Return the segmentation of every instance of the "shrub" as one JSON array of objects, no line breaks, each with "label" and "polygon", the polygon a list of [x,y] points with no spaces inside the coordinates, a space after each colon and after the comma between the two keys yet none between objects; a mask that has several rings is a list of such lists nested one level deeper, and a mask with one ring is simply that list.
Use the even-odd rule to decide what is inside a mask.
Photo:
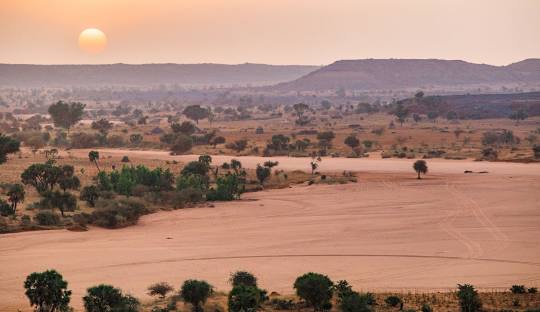
[{"label": "shrub", "polygon": [[80,193],[80,199],[86,201],[89,205],[89,206],[93,207],[95,206],[95,202],[99,197],[99,191],[97,187],[93,185],[89,185],[91,186],[87,186],[83,187]]},{"label": "shrub", "polygon": [[119,135],[111,135],[107,140],[108,146],[113,147],[121,147],[125,145],[125,141],[123,137]]},{"label": "shrub", "polygon": [[385,300],[385,303],[390,306],[395,307],[401,304],[402,302],[401,298],[397,296],[393,295],[390,295],[392,296],[388,296]]},{"label": "shrub", "polygon": [[179,133],[177,134],[176,134],[172,142],[171,151],[174,154],[182,154],[187,152],[191,150],[193,143],[192,138],[184,134]]},{"label": "shrub", "polygon": [[57,214],[51,211],[39,211],[34,217],[34,221],[40,225],[44,226],[48,226],[59,225],[60,223],[60,216]]},{"label": "shrub", "polygon": [[10,205],[5,201],[1,199],[0,200],[0,215],[3,216],[7,216],[12,215],[15,213]]},{"label": "shrub", "polygon": [[293,300],[288,299],[290,300],[275,298],[273,298],[270,302],[271,305],[277,310],[291,310],[295,308],[295,304],[294,304]]},{"label": "shrub", "polygon": [[183,299],[187,302],[192,304],[194,312],[203,312],[202,304],[204,304],[213,291],[212,286],[205,281],[197,280],[186,280],[183,284],[181,288],[180,294]]},{"label": "shrub", "polygon": [[259,306],[261,297],[260,290],[256,286],[252,286],[241,284],[232,288],[228,296],[228,307],[230,312],[238,312],[242,311],[249,312],[256,311]]},{"label": "shrub", "polygon": [[333,287],[333,283],[326,275],[310,272],[297,278],[294,284],[294,287],[298,296],[303,299],[317,311],[319,311],[328,306],[332,297]]},{"label": "shrub", "polygon": [[371,299],[367,295],[363,295],[356,292],[351,292],[351,293],[342,298],[340,304],[340,308],[342,312],[371,312],[372,309],[369,303]]},{"label": "shrub", "polygon": [[59,311],[68,311],[71,294],[72,292],[67,288],[68,284],[58,272],[54,270],[49,270],[39,273],[35,272],[29,275],[24,282],[25,294],[28,298],[31,306],[35,306],[35,311],[46,312],[58,310]]},{"label": "shrub", "polygon": [[211,188],[207,195],[207,199],[213,201],[211,200],[231,201],[229,200],[239,199],[241,194],[245,191],[245,178],[242,177],[236,174],[227,174],[224,176],[218,177],[216,181],[216,188]]},{"label": "shrub", "polygon": [[457,294],[459,301],[460,307],[462,312],[477,312],[482,310],[482,304],[479,297],[478,293],[471,284],[466,284],[462,285],[458,284],[458,290]]},{"label": "shrub", "polygon": [[523,285],[512,285],[512,288],[511,286],[510,291],[514,294],[523,294],[527,292],[527,290],[525,286]]},{"label": "shrub", "polygon": [[160,282],[152,285],[148,287],[148,294],[151,296],[158,296],[162,299],[165,298],[168,293],[173,291],[174,289],[171,285],[165,282]]},{"label": "shrub", "polygon": [[99,312],[108,311],[135,312],[139,311],[140,302],[137,299],[129,295],[123,295],[121,290],[110,285],[101,284],[87,289],[87,295],[83,297],[84,307],[87,312]]},{"label": "shrub", "polygon": [[123,156],[121,160],[121,162],[126,163],[130,162],[130,160],[128,156]]},{"label": "shrub", "polygon": [[535,287],[530,287],[532,288],[528,288],[528,293],[529,293],[533,294],[538,292],[538,289]]},{"label": "shrub", "polygon": [[138,201],[129,199],[117,200],[107,200],[101,199],[96,202],[96,209],[92,213],[93,223],[99,226],[107,228],[119,228],[135,224],[141,216],[147,213],[148,211],[144,204]]},{"label": "shrub", "polygon": [[424,303],[421,308],[421,312],[433,312],[433,308],[429,305],[430,304]]}]

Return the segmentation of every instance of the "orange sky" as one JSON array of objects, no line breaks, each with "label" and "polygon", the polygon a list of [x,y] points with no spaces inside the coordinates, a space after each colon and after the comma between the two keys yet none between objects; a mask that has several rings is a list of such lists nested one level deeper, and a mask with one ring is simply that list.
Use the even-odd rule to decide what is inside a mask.
[{"label": "orange sky", "polygon": [[[462,59],[479,63],[506,64],[526,58],[540,57],[540,0],[267,0],[0,0],[0,63],[72,64],[77,63],[161,63],[165,62],[186,63],[214,62],[231,64],[248,62],[278,64],[327,64],[339,59],[378,58],[431,58]],[[108,36],[108,48],[100,55],[87,55],[79,50],[77,40],[79,33],[90,26],[101,29]]]}]

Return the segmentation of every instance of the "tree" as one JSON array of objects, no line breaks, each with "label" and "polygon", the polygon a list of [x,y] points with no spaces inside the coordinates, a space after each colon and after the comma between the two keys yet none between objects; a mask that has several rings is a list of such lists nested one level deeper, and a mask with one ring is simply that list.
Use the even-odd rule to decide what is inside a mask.
[{"label": "tree", "polygon": [[417,172],[418,176],[418,177],[416,178],[421,179],[421,174],[425,174],[424,175],[428,172],[428,168],[427,164],[425,160],[417,160],[413,165],[414,170]]},{"label": "tree", "polygon": [[135,298],[129,295],[123,295],[121,290],[110,285],[101,284],[87,289],[87,294],[83,297],[83,301],[86,312],[101,312],[105,311],[116,312],[135,312],[139,311],[139,301]]},{"label": "tree", "polygon": [[418,114],[414,113],[416,114],[413,114],[413,119],[415,123],[417,123],[421,121],[422,119],[422,117]]},{"label": "tree", "polygon": [[204,108],[203,108],[199,105],[190,105],[183,110],[183,114],[187,117],[195,121],[197,125],[200,119],[203,119],[208,117],[209,113],[208,109]]},{"label": "tree", "polygon": [[39,163],[31,165],[27,168],[21,173],[21,180],[23,184],[33,186],[40,193],[51,191],[58,182],[62,174],[62,169],[48,162],[43,164]]},{"label": "tree", "polygon": [[54,270],[48,270],[40,273],[35,272],[27,276],[27,277],[24,283],[25,293],[30,302],[30,305],[34,307],[34,311],[39,312],[60,312],[69,311],[69,305],[71,294],[72,292],[67,288],[68,284],[58,272]]},{"label": "tree", "polygon": [[48,191],[43,194],[43,198],[40,203],[41,206],[52,209],[57,208],[60,210],[62,217],[64,217],[64,213],[68,211],[74,211],[77,205],[77,201],[75,196],[68,192],[52,191]]},{"label": "tree", "polygon": [[180,124],[176,122],[171,124],[171,129],[172,129],[174,133],[182,133],[189,136],[193,134],[197,131],[197,127],[192,123],[188,121],[185,121]]},{"label": "tree", "polygon": [[58,103],[53,104],[49,107],[48,112],[53,120],[55,126],[63,128],[68,130],[79,121],[81,120],[84,113],[85,104],[77,102],[71,102],[69,103],[61,101],[56,102]]},{"label": "tree", "polygon": [[249,286],[257,286],[257,279],[252,273],[245,271],[237,271],[233,273],[232,272],[229,281],[232,285],[234,287],[242,285]]},{"label": "tree", "polygon": [[303,299],[314,308],[314,311],[321,311],[328,307],[333,294],[333,283],[326,275],[310,272],[297,278],[294,284],[294,287],[298,296]]},{"label": "tree", "polygon": [[181,288],[180,294],[184,301],[191,303],[193,307],[193,312],[203,312],[202,304],[204,304],[213,291],[212,286],[205,281],[199,280],[186,280],[183,284]]},{"label": "tree", "polygon": [[354,151],[354,149],[358,147],[360,143],[359,139],[355,136],[356,135],[350,134],[344,141],[344,143],[348,146]]},{"label": "tree", "polygon": [[97,121],[93,121],[91,125],[91,128],[98,131],[99,133],[105,137],[106,137],[109,131],[113,128],[113,124],[106,119],[104,118],[102,118]]},{"label": "tree", "polygon": [[515,111],[508,117],[511,119],[515,121],[516,123],[516,125],[518,125],[520,121],[525,120],[528,116],[527,112],[523,109],[519,109]]},{"label": "tree", "polygon": [[96,201],[99,197],[99,191],[96,185],[89,185],[91,186],[87,186],[83,187],[80,193],[80,199],[85,201],[87,202],[89,206],[94,207]]},{"label": "tree", "polygon": [[399,103],[398,103],[396,108],[394,112],[394,114],[401,125],[402,126],[406,119],[409,114],[409,110],[408,109],[404,107],[404,106],[401,102]]},{"label": "tree", "polygon": [[193,142],[192,138],[184,134],[180,133],[176,135],[176,136],[171,147],[171,152],[176,155],[177,154],[182,154],[187,152],[191,150],[193,143]]},{"label": "tree", "polygon": [[316,154],[312,154],[312,159],[310,163],[311,171],[311,175],[313,176],[315,172],[315,170],[319,167],[319,163],[323,161],[322,160],[321,157],[317,157]]},{"label": "tree", "polygon": [[70,165],[65,165],[61,167],[61,175],[59,176],[58,185],[65,193],[67,189],[78,190],[80,186],[80,181],[78,177],[74,175],[74,167]]},{"label": "tree", "polygon": [[8,200],[11,204],[11,209],[13,214],[17,213],[16,212],[17,206],[19,202],[23,202],[25,197],[25,191],[23,185],[16,183],[18,184],[15,184],[11,185],[7,193],[8,199]]},{"label": "tree", "polygon": [[101,171],[98,164],[98,159],[99,161],[100,155],[98,151],[91,150],[88,155],[89,159],[89,161],[94,163],[99,172]]},{"label": "tree", "polygon": [[482,310],[482,304],[479,297],[477,292],[472,285],[468,284],[463,284],[465,285],[458,284],[458,289],[457,296],[459,300],[460,307],[462,312],[477,312]]},{"label": "tree", "polygon": [[233,287],[228,296],[228,310],[231,312],[252,312],[256,311],[260,304],[261,297],[260,290],[255,286],[251,286],[242,284],[237,286]]},{"label": "tree", "polygon": [[270,168],[265,166],[261,166],[259,163],[256,168],[256,173],[257,179],[258,179],[261,186],[263,186],[264,182],[271,174],[271,170]]},{"label": "tree", "polygon": [[148,288],[148,294],[151,296],[155,296],[157,295],[161,299],[165,298],[168,293],[173,291],[174,289],[169,283],[165,282],[160,282],[150,285]]},{"label": "tree", "polygon": [[335,137],[335,136],[334,132],[330,131],[324,131],[326,132],[321,132],[317,134],[317,138],[319,141],[319,146],[325,150],[325,151],[332,146],[332,141]]},{"label": "tree", "polygon": [[139,145],[143,140],[143,136],[140,134],[132,134],[129,139],[131,144],[135,145]]},{"label": "tree", "polygon": [[222,144],[226,142],[226,139],[222,136],[218,136],[216,137],[210,142],[213,146],[215,149],[218,144]]},{"label": "tree", "polygon": [[7,159],[7,155],[10,154],[18,152],[20,148],[20,142],[8,136],[6,136],[0,133],[0,164],[6,163]]}]

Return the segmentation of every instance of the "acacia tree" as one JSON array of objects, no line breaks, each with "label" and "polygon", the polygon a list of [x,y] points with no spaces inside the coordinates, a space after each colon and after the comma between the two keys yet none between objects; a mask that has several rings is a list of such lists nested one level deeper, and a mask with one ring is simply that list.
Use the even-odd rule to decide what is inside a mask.
[{"label": "acacia tree", "polygon": [[36,272],[28,275],[24,283],[25,293],[29,300],[31,306],[35,307],[36,312],[58,312],[69,311],[69,304],[72,291],[67,289],[68,284],[58,272],[54,270],[48,270],[40,273]]},{"label": "acacia tree", "polygon": [[6,163],[7,159],[7,155],[10,154],[18,152],[20,148],[20,142],[8,136],[6,136],[0,133],[0,164]]},{"label": "acacia tree", "polygon": [[333,295],[333,283],[326,275],[310,272],[297,278],[294,284],[294,287],[298,296],[303,299],[314,308],[314,311],[330,310],[326,309],[331,305],[330,301]]},{"label": "acacia tree", "polygon": [[416,178],[421,179],[421,174],[425,174],[424,175],[428,172],[428,168],[427,164],[425,160],[417,160],[413,165],[414,170],[417,172],[418,176],[418,177]]},{"label": "acacia tree", "polygon": [[394,112],[394,114],[399,122],[402,127],[406,119],[409,114],[409,110],[407,108],[406,109],[402,103],[398,103],[396,108]]},{"label": "acacia tree", "polygon": [[346,138],[344,141],[345,144],[350,147],[353,151],[354,153],[354,149],[358,147],[360,145],[360,141],[359,140],[355,135],[352,134],[347,137]]},{"label": "acacia tree", "polygon": [[139,311],[140,302],[137,299],[129,295],[123,295],[121,290],[110,285],[101,284],[87,289],[87,295],[83,297],[84,307],[87,312],[119,311],[126,312],[135,312]]},{"label": "acacia tree", "polygon": [[266,166],[261,166],[259,163],[256,168],[256,175],[259,182],[262,187],[264,183],[264,182],[271,174],[271,170],[270,168]]},{"label": "acacia tree", "polygon": [[180,294],[184,301],[191,303],[193,307],[193,312],[203,312],[202,304],[204,304],[213,291],[213,287],[205,281],[199,280],[186,280],[181,287]]},{"label": "acacia tree", "polygon": [[78,102],[70,102],[58,101],[57,103],[53,104],[49,107],[48,112],[53,120],[55,126],[67,129],[68,133],[71,127],[81,120],[84,113],[85,104]]},{"label": "acacia tree", "polygon": [[206,118],[209,116],[209,110],[200,106],[201,105],[189,105],[191,106],[187,106],[183,111],[183,114],[187,117],[193,120],[198,124],[198,120]]},{"label": "acacia tree", "polygon": [[25,191],[23,185],[16,183],[18,184],[15,184],[11,185],[7,193],[8,199],[8,200],[11,204],[11,209],[13,214],[17,213],[16,212],[17,206],[19,202],[23,202],[25,197]]}]

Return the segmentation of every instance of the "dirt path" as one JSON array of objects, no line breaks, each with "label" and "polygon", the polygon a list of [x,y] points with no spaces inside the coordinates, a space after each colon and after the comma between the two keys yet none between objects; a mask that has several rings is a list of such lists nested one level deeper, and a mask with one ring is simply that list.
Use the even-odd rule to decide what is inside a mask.
[{"label": "dirt path", "polygon": [[[438,289],[466,282],[482,287],[507,287],[515,283],[540,286],[540,171],[538,165],[460,161],[429,160],[430,173],[425,180],[416,181],[410,160],[350,159],[324,159],[321,169],[331,171],[356,170],[373,172],[371,182],[364,182],[360,173],[360,183],[329,186],[304,186],[246,194],[241,201],[219,203],[213,208],[198,208],[156,213],[143,217],[139,225],[119,230],[92,229],[88,232],[48,231],[0,235],[0,312],[28,306],[21,283],[28,273],[53,267],[63,274],[74,291],[73,305],[80,307],[85,288],[100,283],[110,283],[144,299],[146,287],[153,282],[167,281],[178,287],[183,280],[189,278],[206,279],[219,289],[228,290],[227,278],[230,272],[239,269],[250,270],[258,276],[262,287],[283,293],[291,293],[295,277],[307,271],[324,272],[334,279],[347,279],[356,287],[363,290],[394,289]],[[171,157],[164,153],[105,150],[101,152],[119,157],[127,153],[131,157]],[[282,169],[303,169],[306,159],[277,158]],[[241,157],[241,161],[249,168],[262,161],[260,157]],[[488,170],[489,174],[463,174],[463,170]],[[176,156],[176,160],[190,160],[196,156]],[[215,156],[214,161],[226,161],[227,156]],[[83,155],[88,151],[72,151]]]}]

